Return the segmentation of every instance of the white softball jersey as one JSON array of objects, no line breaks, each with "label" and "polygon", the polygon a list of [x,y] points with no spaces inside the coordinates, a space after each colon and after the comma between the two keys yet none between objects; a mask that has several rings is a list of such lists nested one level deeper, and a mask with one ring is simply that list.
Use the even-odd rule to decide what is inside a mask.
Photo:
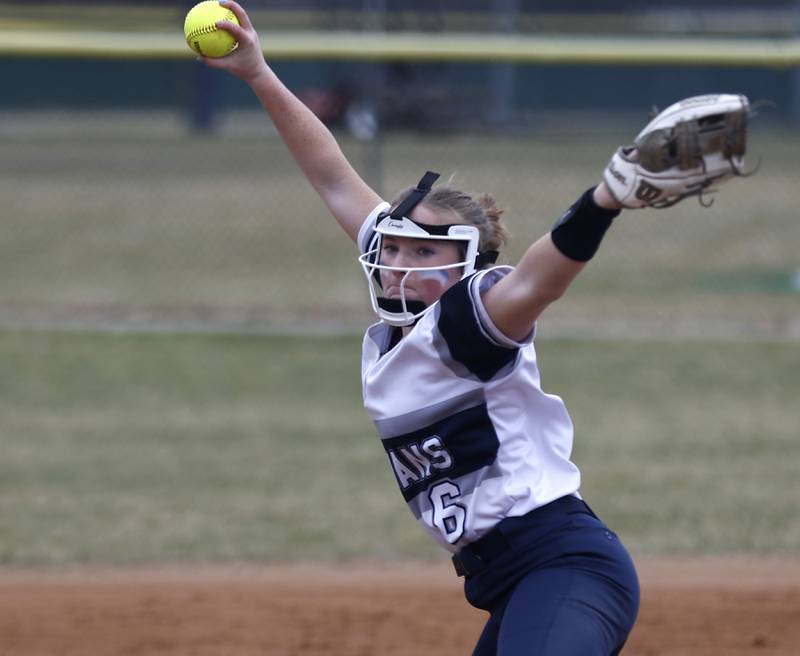
[{"label": "white softball jersey", "polygon": [[[443,547],[452,553],[483,536],[504,518],[522,515],[565,495],[579,496],[580,472],[570,459],[573,440],[573,425],[562,399],[542,391],[532,333],[523,343],[510,340],[495,327],[482,302],[481,294],[510,272],[512,267],[496,267],[479,271],[453,286],[420,318],[408,335],[399,341],[391,339],[396,328],[382,322],[372,325],[364,336],[362,358],[363,404],[374,422],[405,501],[420,524]],[[370,242],[376,217],[389,206],[381,203],[369,216],[359,232],[359,245],[363,253]]]}]

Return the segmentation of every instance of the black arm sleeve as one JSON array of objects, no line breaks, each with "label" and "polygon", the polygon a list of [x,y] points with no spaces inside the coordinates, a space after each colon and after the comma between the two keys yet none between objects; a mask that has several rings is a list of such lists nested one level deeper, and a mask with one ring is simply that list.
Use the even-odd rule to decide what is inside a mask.
[{"label": "black arm sleeve", "polygon": [[578,262],[585,262],[591,259],[596,253],[605,234],[615,217],[619,214],[621,210],[611,210],[600,207],[593,200],[594,187],[585,192],[565,213],[557,222],[551,232],[552,241],[560,252],[567,257]]}]

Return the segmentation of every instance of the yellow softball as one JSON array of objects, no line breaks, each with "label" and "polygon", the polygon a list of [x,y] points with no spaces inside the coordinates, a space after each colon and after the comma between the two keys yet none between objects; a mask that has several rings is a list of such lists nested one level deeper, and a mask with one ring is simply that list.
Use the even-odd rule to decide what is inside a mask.
[{"label": "yellow softball", "polygon": [[184,31],[187,43],[194,51],[203,56],[215,58],[224,56],[231,52],[236,46],[237,42],[228,31],[217,29],[216,22],[225,20],[230,21],[238,25],[238,20],[231,10],[219,4],[218,0],[206,0],[194,6],[187,14],[184,25]]}]

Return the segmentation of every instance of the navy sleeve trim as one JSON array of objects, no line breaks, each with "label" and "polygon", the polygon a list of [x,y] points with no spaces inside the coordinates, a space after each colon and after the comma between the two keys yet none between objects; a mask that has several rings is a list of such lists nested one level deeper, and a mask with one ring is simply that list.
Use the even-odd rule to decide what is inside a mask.
[{"label": "navy sleeve trim", "polygon": [[497,345],[515,349],[525,347],[533,341],[536,331],[535,324],[529,335],[522,340],[513,340],[506,336],[494,323],[483,302],[482,294],[513,270],[512,267],[503,265],[480,271],[470,279],[470,294],[482,329],[491,341]]},{"label": "navy sleeve trim", "polygon": [[450,288],[440,299],[437,326],[454,361],[458,363],[483,382],[490,380],[502,369],[514,361],[518,353],[518,349],[499,345],[492,341],[481,327],[470,293],[470,278],[466,278]]}]

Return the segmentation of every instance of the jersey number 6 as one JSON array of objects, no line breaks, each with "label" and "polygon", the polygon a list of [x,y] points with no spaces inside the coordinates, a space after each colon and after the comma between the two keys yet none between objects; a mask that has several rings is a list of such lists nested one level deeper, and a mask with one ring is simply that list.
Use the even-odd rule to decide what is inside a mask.
[{"label": "jersey number 6", "polygon": [[432,487],[429,492],[429,498],[431,502],[433,515],[432,522],[443,534],[450,544],[455,544],[461,537],[464,531],[465,522],[467,510],[464,506],[455,501],[461,496],[460,488],[450,481],[444,481]]}]

